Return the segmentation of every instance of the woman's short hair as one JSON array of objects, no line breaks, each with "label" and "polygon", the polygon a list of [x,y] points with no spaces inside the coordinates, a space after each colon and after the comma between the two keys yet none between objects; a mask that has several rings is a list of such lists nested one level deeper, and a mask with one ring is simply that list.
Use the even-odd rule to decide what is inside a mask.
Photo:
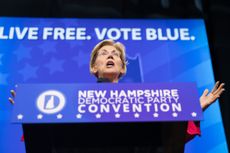
[{"label": "woman's short hair", "polygon": [[126,67],[126,59],[125,48],[123,44],[119,42],[115,42],[115,41],[111,39],[108,39],[104,40],[98,43],[93,49],[91,53],[90,62],[90,73],[95,75],[97,77],[99,76],[93,72],[93,67],[95,63],[98,53],[98,51],[104,46],[108,46],[106,45],[113,46],[121,53],[120,57],[123,65],[124,73],[124,74],[120,74],[119,77],[119,78],[124,75],[126,72],[127,68]]}]

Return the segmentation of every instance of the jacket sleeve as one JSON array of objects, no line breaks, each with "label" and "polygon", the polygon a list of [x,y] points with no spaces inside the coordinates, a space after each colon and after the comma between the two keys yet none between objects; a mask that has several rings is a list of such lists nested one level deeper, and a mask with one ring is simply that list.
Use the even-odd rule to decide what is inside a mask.
[{"label": "jacket sleeve", "polygon": [[21,136],[21,141],[24,142],[24,135]]},{"label": "jacket sleeve", "polygon": [[200,125],[200,121],[188,121],[186,135],[186,142],[190,141],[192,139],[197,135],[200,136],[201,134]]}]

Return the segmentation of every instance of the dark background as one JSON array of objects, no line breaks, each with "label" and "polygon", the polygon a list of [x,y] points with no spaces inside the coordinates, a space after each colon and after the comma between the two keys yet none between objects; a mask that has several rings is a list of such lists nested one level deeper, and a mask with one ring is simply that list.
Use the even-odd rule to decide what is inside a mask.
[{"label": "dark background", "polygon": [[230,93],[229,89],[230,81],[230,68],[228,68],[230,63],[230,38],[228,38],[230,31],[230,0],[0,0],[0,17],[7,17],[52,17],[56,18],[60,17],[93,18],[150,18],[154,19],[161,18],[167,19],[168,18],[180,18],[178,19],[199,18],[204,19],[206,26],[209,43],[214,71],[215,81],[220,80],[226,84],[226,90],[220,99],[221,110],[228,143],[230,139],[230,111]]}]

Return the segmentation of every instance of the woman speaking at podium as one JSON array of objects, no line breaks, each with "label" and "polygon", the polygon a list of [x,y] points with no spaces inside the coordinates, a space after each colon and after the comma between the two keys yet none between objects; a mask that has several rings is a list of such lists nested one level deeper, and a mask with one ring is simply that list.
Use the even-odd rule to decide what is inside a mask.
[{"label": "woman speaking at podium", "polygon": [[[90,73],[97,77],[97,83],[103,82],[118,83],[120,78],[126,74],[127,67],[126,66],[126,59],[125,48],[123,44],[119,42],[115,42],[108,39],[109,40],[104,40],[98,43],[94,48],[91,53],[90,64]],[[155,148],[149,148],[129,147],[117,148],[114,150],[107,148],[96,148],[98,149],[93,148],[89,152],[89,148],[85,148],[77,149],[79,153],[153,153],[172,153],[176,152],[171,150],[169,146],[164,146],[161,150],[155,151]],[[224,83],[220,84],[218,80],[210,93],[208,89],[204,90],[204,91],[199,100],[203,111],[216,101],[224,91]],[[184,145],[190,140],[194,138],[197,135],[201,135],[200,126],[200,122],[187,121],[187,126],[185,131],[179,131],[184,135],[185,139],[181,142],[184,150]],[[174,138],[169,138],[166,134],[167,139],[171,139],[173,141]],[[12,102],[14,102],[12,98],[8,99]],[[55,149],[57,153],[60,151]],[[15,95],[14,91],[12,95]],[[179,153],[184,151],[180,151]]]}]

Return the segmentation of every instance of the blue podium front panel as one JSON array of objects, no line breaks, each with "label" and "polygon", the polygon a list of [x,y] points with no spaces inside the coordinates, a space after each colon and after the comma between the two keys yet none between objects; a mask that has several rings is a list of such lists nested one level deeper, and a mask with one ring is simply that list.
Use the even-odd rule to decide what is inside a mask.
[{"label": "blue podium front panel", "polygon": [[132,83],[116,84],[112,83],[100,84],[49,84],[41,85],[33,84],[19,85],[17,88],[17,95],[15,108],[13,118],[13,122],[18,123],[59,123],[98,122],[130,122],[171,121],[202,120],[202,112],[198,98],[198,93],[194,83],[160,83],[156,84]]}]

